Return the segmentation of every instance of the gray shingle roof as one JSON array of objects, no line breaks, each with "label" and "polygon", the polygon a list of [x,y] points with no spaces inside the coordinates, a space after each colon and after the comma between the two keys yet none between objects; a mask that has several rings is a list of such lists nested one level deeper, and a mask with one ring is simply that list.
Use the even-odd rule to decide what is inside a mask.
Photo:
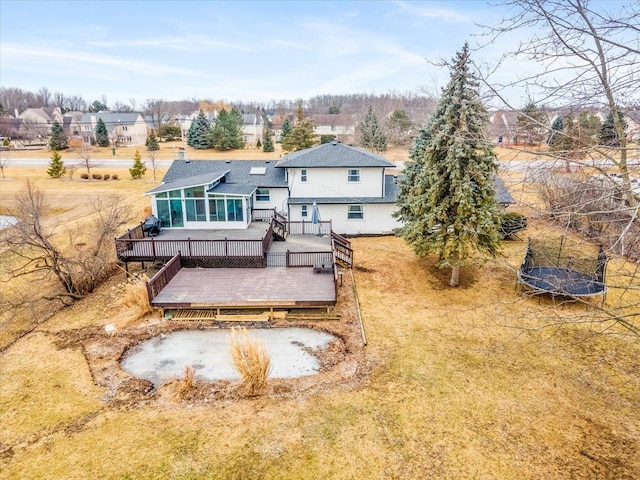
[{"label": "gray shingle roof", "polygon": [[497,202],[502,205],[514,204],[515,200],[507,189],[502,180],[496,175],[493,176],[494,188]]},{"label": "gray shingle roof", "polygon": [[[233,184],[250,185],[258,187],[282,187],[286,189],[287,185],[283,169],[275,169],[275,163],[261,160],[193,160],[189,161],[183,160],[174,160],[163,179],[163,183],[175,182],[179,180],[186,181],[191,177],[205,176],[228,171],[225,180],[227,184]],[[265,175],[250,175],[251,168],[260,167],[265,169]]]},{"label": "gray shingle roof", "polygon": [[177,178],[173,181],[165,182],[144,194],[153,194],[182,188],[206,185],[214,182],[222,177],[227,171],[219,171],[210,173],[181,178]]},{"label": "gray shingle roof", "polygon": [[348,146],[337,142],[331,142],[314,147],[285,155],[276,165],[277,168],[292,168],[299,167],[320,168],[343,167],[395,167],[395,165],[380,155],[357,148]]}]

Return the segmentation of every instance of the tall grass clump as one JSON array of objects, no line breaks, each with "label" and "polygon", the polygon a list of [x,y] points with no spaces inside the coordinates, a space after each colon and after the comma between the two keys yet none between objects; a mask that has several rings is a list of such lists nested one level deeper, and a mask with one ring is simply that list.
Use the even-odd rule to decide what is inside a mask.
[{"label": "tall grass clump", "polygon": [[255,338],[250,336],[246,328],[232,328],[230,340],[230,352],[235,366],[242,378],[240,386],[246,396],[257,396],[266,386],[267,382],[267,378],[271,370],[271,361],[267,350],[263,342]]},{"label": "tall grass clump", "polygon": [[128,307],[131,313],[131,321],[136,320],[152,312],[153,308],[149,301],[146,284],[147,278],[144,274],[141,278],[135,277],[127,281],[122,288],[120,301],[121,305]]},{"label": "tall grass clump", "polygon": [[183,377],[176,382],[174,388],[174,393],[177,399],[184,399],[187,395],[187,394],[193,390],[194,384],[195,368],[190,365],[186,365],[184,369]]}]

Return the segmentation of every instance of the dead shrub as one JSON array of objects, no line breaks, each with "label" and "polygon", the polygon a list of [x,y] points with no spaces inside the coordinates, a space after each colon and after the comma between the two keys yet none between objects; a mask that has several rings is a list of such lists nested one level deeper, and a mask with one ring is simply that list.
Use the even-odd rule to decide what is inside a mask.
[{"label": "dead shrub", "polygon": [[267,382],[267,378],[271,370],[271,361],[267,350],[263,342],[255,338],[250,336],[246,328],[242,327],[238,328],[232,328],[230,340],[230,352],[235,366],[242,378],[240,386],[246,396],[254,396],[258,395],[265,389]]},{"label": "dead shrub", "polygon": [[195,368],[190,365],[186,365],[184,369],[183,376],[182,378],[177,380],[173,385],[173,392],[176,398],[181,400],[187,398],[189,393],[193,391],[194,387]]}]

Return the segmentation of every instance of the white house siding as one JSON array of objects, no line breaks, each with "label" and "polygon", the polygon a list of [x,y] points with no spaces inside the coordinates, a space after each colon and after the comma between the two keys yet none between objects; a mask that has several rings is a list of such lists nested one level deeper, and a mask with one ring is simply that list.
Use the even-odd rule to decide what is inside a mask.
[{"label": "white house siding", "polygon": [[[257,201],[255,193],[254,196],[254,200],[253,207],[256,209],[274,209],[283,215],[287,213],[288,188],[268,188],[264,188],[269,190],[269,201]],[[263,188],[260,187],[261,191]]]},{"label": "white house siding", "polygon": [[[356,168],[342,167],[338,168],[307,168],[307,182],[301,182],[301,168],[288,168],[288,181],[291,192],[291,197],[301,197],[305,198],[312,197],[383,197],[383,169],[379,167],[364,167]],[[348,171],[353,169],[359,170],[360,178],[359,182],[348,182]]]},{"label": "white house siding", "polygon": [[[397,210],[396,204],[385,204],[372,203],[368,204],[361,204],[363,207],[364,219],[348,219],[348,204],[318,204],[318,209],[321,221],[326,221],[331,220],[332,224],[332,230],[339,234],[350,235],[364,235],[368,234],[373,235],[388,234],[392,233],[394,229],[402,225],[391,214]],[[308,215],[305,219],[301,215],[301,205],[289,205],[289,213],[291,221],[298,221],[302,220],[311,221],[311,204],[307,207]]]}]

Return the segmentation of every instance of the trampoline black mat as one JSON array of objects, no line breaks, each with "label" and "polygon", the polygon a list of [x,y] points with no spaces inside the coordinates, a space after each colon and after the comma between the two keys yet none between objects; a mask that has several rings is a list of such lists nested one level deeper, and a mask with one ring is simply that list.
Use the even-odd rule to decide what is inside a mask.
[{"label": "trampoline black mat", "polygon": [[546,266],[537,266],[535,267],[523,268],[518,273],[519,280],[524,284],[534,289],[551,294],[571,296],[590,296],[604,294],[606,286],[593,275],[589,275],[584,273],[560,267]]}]

